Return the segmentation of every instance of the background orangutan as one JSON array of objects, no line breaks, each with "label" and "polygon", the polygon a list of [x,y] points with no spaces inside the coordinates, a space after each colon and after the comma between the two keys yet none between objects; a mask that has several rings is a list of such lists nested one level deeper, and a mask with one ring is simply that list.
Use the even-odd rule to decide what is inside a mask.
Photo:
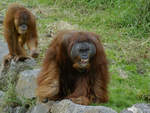
[{"label": "background orangutan", "polygon": [[106,57],[104,51],[103,47],[99,39],[99,36],[95,34],[90,32],[68,31],[62,31],[56,36],[50,45],[43,63],[43,66],[41,71],[37,79],[38,88],[37,89],[37,95],[42,102],[46,102],[49,100],[47,99],[56,100],[60,100],[66,98],[70,99],[74,102],[78,104],[89,105],[87,104],[94,103],[108,102],[108,97],[107,86],[109,81],[109,77]]},{"label": "background orangutan", "polygon": [[28,10],[22,6],[18,4],[14,3],[9,6],[4,19],[4,36],[8,44],[9,54],[5,56],[5,60],[9,60],[12,58],[16,59],[17,60],[21,58],[27,58],[27,56],[26,52],[24,48],[25,43],[26,43],[31,53],[31,56],[35,58],[38,56],[37,47],[38,46],[37,35],[36,24],[34,15]]}]

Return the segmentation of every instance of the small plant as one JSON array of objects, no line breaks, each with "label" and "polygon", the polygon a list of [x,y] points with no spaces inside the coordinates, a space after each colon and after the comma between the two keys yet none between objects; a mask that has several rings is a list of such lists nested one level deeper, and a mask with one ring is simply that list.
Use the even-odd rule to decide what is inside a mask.
[{"label": "small plant", "polygon": [[10,106],[14,107],[20,105],[21,105],[21,101],[17,96],[15,89],[15,85],[14,85],[10,83],[9,85],[8,83],[8,88],[6,92],[5,91],[4,100],[4,108],[6,106]]},{"label": "small plant", "polygon": [[139,93],[137,95],[138,98],[146,101],[146,102],[150,103],[150,89],[148,89],[143,91],[142,91]]}]

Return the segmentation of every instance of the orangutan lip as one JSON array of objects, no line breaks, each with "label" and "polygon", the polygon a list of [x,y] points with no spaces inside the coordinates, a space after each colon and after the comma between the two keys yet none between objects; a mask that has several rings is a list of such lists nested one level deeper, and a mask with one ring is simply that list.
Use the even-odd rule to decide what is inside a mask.
[{"label": "orangutan lip", "polygon": [[81,63],[87,63],[88,61],[88,59],[81,59]]}]

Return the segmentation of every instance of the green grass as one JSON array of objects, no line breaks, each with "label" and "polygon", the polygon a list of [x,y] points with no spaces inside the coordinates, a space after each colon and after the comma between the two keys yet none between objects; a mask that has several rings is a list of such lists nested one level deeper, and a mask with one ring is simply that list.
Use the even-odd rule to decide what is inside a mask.
[{"label": "green grass", "polygon": [[[85,0],[35,0],[21,0],[23,1],[15,0],[6,0],[8,1],[5,6],[0,3],[0,6],[4,6],[0,10],[0,12],[7,8],[7,4],[15,1],[19,2],[27,7],[34,12],[37,18],[38,28],[38,32],[40,40],[40,51],[41,51],[39,60],[40,64],[49,43],[51,39],[44,36],[43,34],[48,33],[49,31],[54,29],[53,23],[57,23],[60,21],[64,21],[69,23],[73,25],[77,25],[79,30],[85,30],[95,32],[101,35],[101,39],[105,47],[106,52],[109,63],[109,71],[111,76],[111,80],[109,86],[109,95],[110,99],[108,103],[99,105],[104,105],[112,108],[116,110],[116,111],[120,111],[136,103],[142,102],[146,103],[150,103],[150,50],[149,52],[150,44],[150,37],[149,39],[150,31],[150,2],[147,0]],[[128,78],[124,78],[120,76],[125,74]],[[56,29],[54,32],[58,31]]]}]

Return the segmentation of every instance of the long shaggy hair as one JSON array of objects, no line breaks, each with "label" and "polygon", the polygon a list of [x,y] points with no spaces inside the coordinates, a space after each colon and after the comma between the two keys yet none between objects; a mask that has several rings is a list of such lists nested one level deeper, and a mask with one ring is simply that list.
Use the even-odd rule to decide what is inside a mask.
[{"label": "long shaggy hair", "polygon": [[[40,100],[47,98],[53,100],[60,100],[66,98],[72,99],[71,100],[76,103],[87,105],[94,102],[95,103],[107,102],[108,100],[108,96],[107,87],[109,80],[108,68],[107,63],[106,57],[103,46],[102,45],[99,39],[100,37],[96,34],[90,32],[70,31],[63,31],[59,33],[58,33],[54,39],[51,43],[47,51],[46,55],[44,59],[42,68],[37,80],[38,87],[37,90],[37,96],[38,96]],[[90,42],[94,44],[96,48],[96,52],[95,56],[91,59],[90,64],[90,69],[86,72],[81,72],[72,67],[73,63],[70,57],[70,52],[73,45],[79,42]]]}]

